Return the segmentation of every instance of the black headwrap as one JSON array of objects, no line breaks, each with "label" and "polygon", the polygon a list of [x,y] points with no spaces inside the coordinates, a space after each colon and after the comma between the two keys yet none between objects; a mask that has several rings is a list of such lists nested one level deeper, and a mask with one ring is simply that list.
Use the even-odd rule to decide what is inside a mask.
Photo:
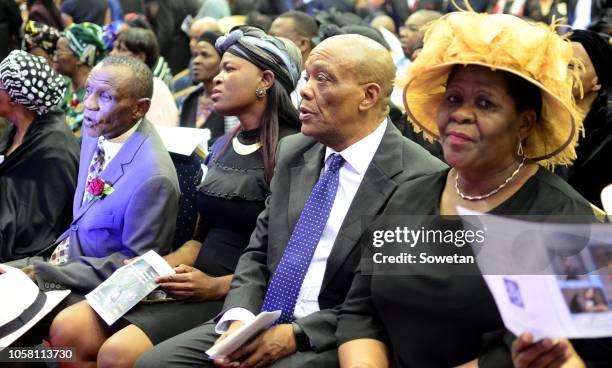
[{"label": "black headwrap", "polygon": [[215,47],[217,39],[223,35],[222,33],[215,31],[205,31],[199,36],[197,41],[200,42],[205,42],[209,43],[214,47]]},{"label": "black headwrap", "polygon": [[301,58],[299,51],[289,52],[285,44],[280,39],[268,35],[263,31],[257,28],[248,26],[233,30],[227,35],[219,38],[216,43],[216,48],[220,53],[229,52],[247,60],[258,67],[263,70],[271,70],[274,74],[276,79],[286,91],[290,94],[296,87],[300,77],[300,72]]},{"label": "black headwrap", "polygon": [[580,43],[585,49],[595,69],[598,79],[598,83],[601,84],[603,89],[607,88],[611,85],[612,79],[612,49],[609,43],[606,42],[603,37],[592,31],[574,30],[570,37],[569,37],[571,41]]}]

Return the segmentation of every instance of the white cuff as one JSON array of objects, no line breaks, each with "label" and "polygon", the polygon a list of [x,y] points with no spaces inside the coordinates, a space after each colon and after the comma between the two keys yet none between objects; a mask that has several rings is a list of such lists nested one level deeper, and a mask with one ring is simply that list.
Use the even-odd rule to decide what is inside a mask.
[{"label": "white cuff", "polygon": [[244,308],[236,307],[238,308],[233,308],[226,311],[219,321],[215,327],[215,332],[219,334],[223,334],[228,330],[231,323],[235,321],[240,321],[246,324],[250,321],[255,318],[255,315],[248,310]]}]

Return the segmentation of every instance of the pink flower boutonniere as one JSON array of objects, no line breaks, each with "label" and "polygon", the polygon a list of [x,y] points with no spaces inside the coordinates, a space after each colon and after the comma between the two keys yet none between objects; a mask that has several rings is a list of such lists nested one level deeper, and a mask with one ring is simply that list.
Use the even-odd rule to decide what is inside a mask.
[{"label": "pink flower boutonniere", "polygon": [[105,196],[110,195],[114,191],[113,187],[106,183],[102,178],[96,177],[91,180],[87,185],[87,201],[91,201],[95,199],[103,198]]}]

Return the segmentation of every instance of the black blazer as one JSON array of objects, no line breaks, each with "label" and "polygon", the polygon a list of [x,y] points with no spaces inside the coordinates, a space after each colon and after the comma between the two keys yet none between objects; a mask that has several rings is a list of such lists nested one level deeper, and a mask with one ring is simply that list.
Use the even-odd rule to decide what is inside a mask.
[{"label": "black blazer", "polygon": [[[53,109],[48,114],[36,117],[28,129],[20,146],[0,164],[0,263],[23,258],[34,255],[48,246],[68,227],[72,218],[72,201],[76,188],[79,159],[79,147],[77,141],[66,124],[64,114],[58,109]],[[11,125],[0,137],[0,154],[5,153],[12,143],[15,128]]]},{"label": "black blazer", "polygon": [[[386,131],[345,218],[328,259],[319,299],[320,311],[298,320],[317,352],[336,348],[336,339],[334,335],[337,323],[337,312],[349,289],[361,255],[357,243],[362,233],[361,216],[380,214],[385,207],[389,198],[400,183],[440,170],[444,165],[421,147],[403,137],[394,125],[389,121]],[[277,156],[276,171],[271,183],[271,194],[266,201],[266,209],[258,216],[256,228],[251,237],[250,243],[240,258],[233,278],[231,290],[226,298],[223,310],[219,317],[227,310],[236,307],[242,307],[256,314],[260,311],[270,278],[278,264],[307,199],[318,178],[323,165],[325,146],[313,139],[297,133],[280,141]]]},{"label": "black blazer", "polygon": [[[203,90],[203,86],[201,84],[199,87],[186,96],[181,106],[179,117],[181,127],[195,127],[198,99]],[[206,128],[210,129],[211,135],[209,142],[209,146],[219,137],[225,134],[225,121],[223,116],[213,111],[202,126],[201,128]]]}]

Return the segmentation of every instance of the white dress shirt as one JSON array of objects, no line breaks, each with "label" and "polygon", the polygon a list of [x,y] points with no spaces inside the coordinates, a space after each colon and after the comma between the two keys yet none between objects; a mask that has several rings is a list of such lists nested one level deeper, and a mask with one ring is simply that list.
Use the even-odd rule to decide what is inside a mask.
[{"label": "white dress shirt", "polygon": [[300,77],[297,84],[295,89],[294,90],[290,95],[290,96],[292,103],[295,107],[295,108],[299,110],[302,98],[300,94],[300,91],[302,87],[306,84],[305,76],[306,74],[306,70],[303,70],[300,75]]},{"label": "white dress shirt", "polygon": [[575,10],[575,17],[573,25],[572,23],[572,28],[575,29],[586,30],[588,26],[591,22],[591,14],[592,0],[578,0]]},{"label": "white dress shirt", "polygon": [[[387,126],[386,118],[372,133],[340,152],[327,147],[325,154],[325,167],[322,171],[329,165],[329,158],[331,154],[338,153],[346,160],[339,172],[339,185],[330,214],[308,269],[298,296],[294,312],[296,318],[304,317],[320,310],[318,300],[329,255],[345,217],[370,163],[382,139]],[[246,323],[255,317],[251,312],[243,308],[232,308],[225,313],[217,324],[215,329],[217,333],[224,333],[229,326],[229,322],[238,320]]]},{"label": "white dress shirt", "polygon": [[[101,141],[104,149],[104,162],[102,168],[102,170],[106,169],[112,160],[117,154],[125,143],[137,129],[141,123],[142,119],[137,123],[130,129],[119,136],[111,139],[105,139],[102,135],[97,140]],[[84,192],[83,203],[86,199],[87,191]],[[90,163],[88,167],[91,166],[91,162],[93,162],[95,156],[94,154]]]},{"label": "white dress shirt", "polygon": [[160,79],[154,76],[153,81],[153,95],[151,99],[151,104],[149,109],[145,116],[147,119],[155,125],[168,126],[172,126],[174,127],[179,126],[179,112],[171,92],[166,84]]}]

